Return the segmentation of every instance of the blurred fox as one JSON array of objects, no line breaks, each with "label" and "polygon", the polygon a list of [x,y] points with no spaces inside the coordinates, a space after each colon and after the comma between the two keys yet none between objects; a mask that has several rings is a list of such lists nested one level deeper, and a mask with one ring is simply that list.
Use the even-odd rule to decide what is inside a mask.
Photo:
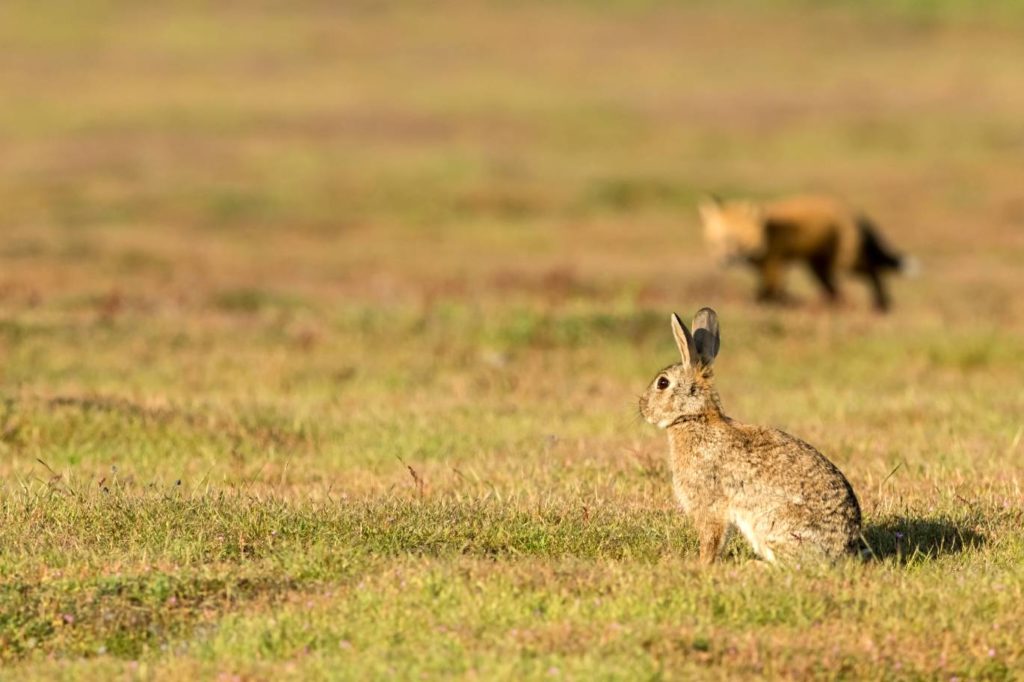
[{"label": "blurred fox", "polygon": [[889,310],[891,302],[883,277],[892,272],[910,273],[915,267],[912,259],[894,252],[885,245],[876,226],[864,215],[829,197],[808,195],[790,197],[763,204],[742,200],[724,202],[714,197],[700,202],[699,209],[706,242],[715,257],[724,264],[743,262],[755,267],[760,274],[758,301],[784,300],[784,277],[787,266],[794,261],[805,263],[831,302],[840,299],[838,279],[841,272],[865,277],[871,289],[875,307],[881,311]]}]

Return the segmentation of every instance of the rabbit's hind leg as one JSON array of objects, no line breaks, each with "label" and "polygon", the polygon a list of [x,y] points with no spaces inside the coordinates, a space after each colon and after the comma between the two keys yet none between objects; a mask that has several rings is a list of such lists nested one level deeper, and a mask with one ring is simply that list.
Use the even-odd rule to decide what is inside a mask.
[{"label": "rabbit's hind leg", "polygon": [[731,513],[731,521],[742,535],[746,538],[755,554],[769,563],[775,563],[776,555],[769,538],[763,533],[764,529],[758,526],[757,518],[752,514],[733,509]]}]

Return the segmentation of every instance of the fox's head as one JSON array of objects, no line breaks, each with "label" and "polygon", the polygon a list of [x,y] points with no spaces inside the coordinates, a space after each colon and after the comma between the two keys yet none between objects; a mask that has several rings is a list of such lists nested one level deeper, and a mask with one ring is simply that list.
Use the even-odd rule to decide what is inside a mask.
[{"label": "fox's head", "polygon": [[765,246],[765,235],[763,210],[761,206],[751,201],[739,200],[724,202],[716,197],[710,197],[700,202],[699,209],[705,241],[712,254],[713,258],[723,265],[744,261],[761,253]]}]

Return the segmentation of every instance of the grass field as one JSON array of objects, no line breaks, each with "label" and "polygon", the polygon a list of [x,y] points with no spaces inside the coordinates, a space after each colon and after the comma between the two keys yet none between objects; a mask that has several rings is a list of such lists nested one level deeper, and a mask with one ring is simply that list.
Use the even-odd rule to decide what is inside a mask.
[{"label": "grass field", "polygon": [[[0,677],[11,679],[735,679],[739,678],[1010,679],[1024,677],[1024,202],[1021,159],[1024,152],[1024,14],[1019,5],[951,1],[853,4],[441,3],[35,3],[0,4],[0,550]],[[736,541],[718,566],[699,567],[692,527],[673,507],[663,434],[636,418],[636,398],[659,368],[675,360],[668,312],[689,316],[704,304],[717,308],[724,328],[717,384],[731,416],[781,427],[815,444],[845,470],[860,498],[875,559],[826,570],[768,569]],[[923,261],[921,278],[894,281],[895,313],[872,314],[864,287],[850,281],[843,309],[827,310],[803,273],[792,273],[799,306],[766,309],[752,304],[753,275],[706,263],[694,207],[704,192],[763,197],[799,190],[834,191],[869,211],[892,242]]]}]

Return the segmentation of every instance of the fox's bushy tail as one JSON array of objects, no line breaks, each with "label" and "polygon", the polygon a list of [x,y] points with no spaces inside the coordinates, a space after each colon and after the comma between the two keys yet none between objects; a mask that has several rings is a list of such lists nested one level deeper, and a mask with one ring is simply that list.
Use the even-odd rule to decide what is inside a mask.
[{"label": "fox's bushy tail", "polygon": [[856,222],[861,233],[862,241],[861,256],[865,265],[872,268],[886,269],[896,271],[907,276],[915,276],[921,271],[917,259],[909,255],[895,252],[882,241],[878,228],[867,216],[860,216]]}]

